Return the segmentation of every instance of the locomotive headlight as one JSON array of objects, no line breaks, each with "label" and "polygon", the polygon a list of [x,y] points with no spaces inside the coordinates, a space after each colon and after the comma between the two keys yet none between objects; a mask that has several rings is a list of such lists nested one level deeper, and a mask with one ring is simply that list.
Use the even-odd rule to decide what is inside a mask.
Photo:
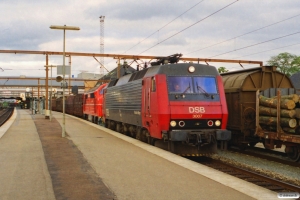
[{"label": "locomotive headlight", "polygon": [[180,121],[179,124],[180,127],[184,127],[185,126],[185,122],[184,121]]},{"label": "locomotive headlight", "polygon": [[195,72],[195,67],[194,66],[190,66],[188,69],[189,72],[191,73]]},{"label": "locomotive headlight", "polygon": [[171,121],[170,124],[173,128],[174,127],[176,126],[176,121]]},{"label": "locomotive headlight", "polygon": [[221,121],[220,120],[216,120],[215,123],[216,126],[220,126],[221,125]]},{"label": "locomotive headlight", "polygon": [[213,124],[214,124],[212,120],[209,120],[207,123],[208,126],[213,126]]}]

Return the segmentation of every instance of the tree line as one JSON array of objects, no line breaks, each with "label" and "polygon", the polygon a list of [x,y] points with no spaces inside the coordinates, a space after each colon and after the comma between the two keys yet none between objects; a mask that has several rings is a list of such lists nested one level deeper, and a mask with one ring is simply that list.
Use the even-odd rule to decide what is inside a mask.
[{"label": "tree line", "polygon": [[[267,62],[267,65],[272,66],[276,66],[278,71],[279,71],[285,74],[289,77],[295,73],[299,72],[300,70],[300,56],[299,56],[285,52],[283,53],[281,53],[276,56],[272,56]],[[230,71],[223,67],[219,67],[218,69],[219,73],[224,73]]]}]

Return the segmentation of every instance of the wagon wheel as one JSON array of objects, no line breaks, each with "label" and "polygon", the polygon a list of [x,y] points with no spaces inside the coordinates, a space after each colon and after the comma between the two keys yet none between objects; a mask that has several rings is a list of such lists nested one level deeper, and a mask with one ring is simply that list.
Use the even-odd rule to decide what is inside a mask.
[{"label": "wagon wheel", "polygon": [[153,146],[155,146],[155,138],[153,138],[150,136],[148,136],[147,139],[147,143]]},{"label": "wagon wheel", "polygon": [[122,125],[119,123],[117,123],[116,126],[116,132],[122,133]]},{"label": "wagon wheel", "polygon": [[256,142],[249,142],[249,146],[252,147],[253,147],[258,143]]},{"label": "wagon wheel", "polygon": [[110,122],[111,124],[110,120],[106,120],[106,128],[111,129],[111,127]]},{"label": "wagon wheel", "polygon": [[291,160],[295,162],[299,161],[300,157],[300,147],[298,146],[292,146],[287,154],[287,155]]}]

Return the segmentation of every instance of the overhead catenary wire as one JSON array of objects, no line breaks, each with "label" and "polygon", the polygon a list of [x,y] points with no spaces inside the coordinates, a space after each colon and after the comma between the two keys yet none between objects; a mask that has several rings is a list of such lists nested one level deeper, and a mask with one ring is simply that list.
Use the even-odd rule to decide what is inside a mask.
[{"label": "overhead catenary wire", "polygon": [[[175,18],[171,20],[171,21],[167,23],[157,30],[152,33],[148,36],[144,38],[144,39],[140,41],[136,44],[128,49],[123,53],[125,53],[132,49],[140,44],[144,41],[151,37],[152,36],[156,33],[160,31],[161,30],[166,27],[177,19],[182,16],[186,13],[191,10],[204,1],[206,0],[202,0],[192,6],[188,9],[179,15]],[[114,60],[112,60],[107,63],[107,64],[111,62],[112,61]]]},{"label": "overhead catenary wire", "polygon": [[177,35],[182,32],[188,29],[197,24],[214,15],[230,6],[239,1],[240,0],[237,0],[225,6],[209,15],[201,19],[185,28],[168,37],[160,42],[159,42],[156,44],[147,49],[142,52],[137,55],[139,55],[145,52],[162,43]]},{"label": "overhead catenary wire", "polygon": [[298,45],[300,45],[300,43],[296,43],[294,44],[288,45],[272,49],[267,50],[254,53],[250,54],[237,57],[231,59],[239,59],[240,58],[254,55],[267,52],[270,51],[271,51],[284,48],[293,46]]},{"label": "overhead catenary wire", "polygon": [[126,49],[125,53],[130,50],[132,49],[143,42],[144,41],[148,39],[149,37],[153,36],[153,35],[161,30],[166,27],[180,17],[189,11],[194,8],[199,4],[203,2],[205,0],[201,0],[203,1],[200,1],[185,11],[181,14],[177,16],[177,17],[173,19],[169,22],[164,25],[160,28],[152,33],[148,36],[142,40],[138,42],[138,43],[131,47],[127,50]]},{"label": "overhead catenary wire", "polygon": [[235,39],[249,34],[255,32],[272,26],[283,22],[299,16],[300,16],[300,14],[296,14],[298,15],[293,16],[277,22],[273,23],[257,29],[247,32],[237,36],[235,36],[229,39],[224,40],[220,42],[213,44],[209,46],[204,47],[188,53],[186,55],[193,53],[209,48],[223,43],[226,42],[230,41]]},{"label": "overhead catenary wire", "polygon": [[286,35],[275,38],[261,42],[254,44],[243,47],[233,50],[229,51],[213,56],[212,56],[208,58],[212,58],[222,55],[233,52],[237,51],[251,47],[266,43],[272,41],[287,37],[297,34],[299,34],[300,32],[300,31]]}]

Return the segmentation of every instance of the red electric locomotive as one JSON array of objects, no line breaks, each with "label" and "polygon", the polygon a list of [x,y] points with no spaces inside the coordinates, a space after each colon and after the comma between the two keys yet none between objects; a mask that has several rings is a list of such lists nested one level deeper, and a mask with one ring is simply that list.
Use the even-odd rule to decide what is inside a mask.
[{"label": "red electric locomotive", "polygon": [[83,118],[92,122],[98,124],[102,122],[101,117],[102,119],[102,115],[103,95],[103,91],[105,87],[106,89],[107,84],[102,84],[102,86],[100,82],[96,84],[95,87],[84,93],[83,98]]},{"label": "red electric locomotive", "polygon": [[134,73],[126,75],[110,82],[104,92],[103,117],[106,127],[131,136],[141,140],[167,149],[172,152],[182,155],[196,155],[216,152],[218,140],[224,145],[231,137],[231,132],[226,129],[228,114],[222,79],[215,67],[207,65],[188,63],[179,63],[153,66]]}]

